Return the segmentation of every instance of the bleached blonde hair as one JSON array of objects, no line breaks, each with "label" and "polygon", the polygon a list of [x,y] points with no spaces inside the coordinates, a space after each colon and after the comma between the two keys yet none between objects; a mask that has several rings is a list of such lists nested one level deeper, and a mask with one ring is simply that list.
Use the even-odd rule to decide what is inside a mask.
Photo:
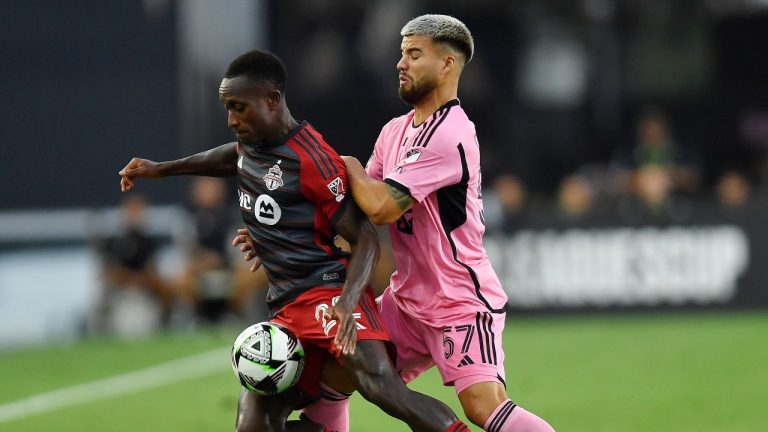
[{"label": "bleached blonde hair", "polygon": [[474,44],[472,36],[469,30],[465,24],[452,16],[435,14],[426,14],[415,18],[406,23],[401,32],[401,36],[430,36],[434,42],[447,44],[463,54],[467,63],[471,60],[474,52]]}]

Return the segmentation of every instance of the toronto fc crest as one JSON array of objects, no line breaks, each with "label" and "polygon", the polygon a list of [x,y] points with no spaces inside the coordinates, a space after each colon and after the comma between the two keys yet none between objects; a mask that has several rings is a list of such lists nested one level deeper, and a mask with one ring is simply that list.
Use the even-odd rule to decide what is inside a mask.
[{"label": "toronto fc crest", "polygon": [[274,165],[269,171],[263,178],[265,185],[268,190],[274,190],[284,185],[282,177],[282,171],[278,165]]}]

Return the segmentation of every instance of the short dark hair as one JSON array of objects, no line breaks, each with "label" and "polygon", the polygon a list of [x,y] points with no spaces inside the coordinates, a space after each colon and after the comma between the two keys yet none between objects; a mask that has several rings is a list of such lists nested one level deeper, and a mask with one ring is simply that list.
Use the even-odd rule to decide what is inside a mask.
[{"label": "short dark hair", "polygon": [[474,51],[474,43],[473,38],[469,30],[465,24],[459,20],[451,16],[446,15],[426,14],[413,19],[404,25],[401,31],[402,36],[422,35],[431,37],[434,42],[445,44],[449,46],[460,53],[464,56],[464,62],[467,63],[472,59]]},{"label": "short dark hair", "polygon": [[276,55],[270,52],[256,49],[248,52],[241,55],[231,62],[224,76],[226,78],[233,78],[241,76],[246,76],[252,79],[271,83],[275,89],[281,92],[285,91],[287,76],[287,72],[284,64]]}]

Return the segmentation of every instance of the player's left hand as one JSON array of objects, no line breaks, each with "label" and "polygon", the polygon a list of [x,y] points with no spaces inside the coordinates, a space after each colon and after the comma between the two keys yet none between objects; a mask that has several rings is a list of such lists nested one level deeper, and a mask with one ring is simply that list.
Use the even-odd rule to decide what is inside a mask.
[{"label": "player's left hand", "polygon": [[241,228],[237,230],[237,234],[233,239],[232,244],[233,248],[239,246],[239,250],[244,253],[244,260],[249,261],[253,260],[253,263],[250,269],[251,272],[255,272],[262,264],[262,261],[256,254],[253,240],[248,233],[247,228]]},{"label": "player's left hand", "polygon": [[340,302],[324,311],[324,316],[326,320],[336,320],[338,324],[338,329],[334,341],[337,348],[345,355],[353,355],[355,351],[357,327],[357,323],[354,317],[353,309],[345,307]]}]

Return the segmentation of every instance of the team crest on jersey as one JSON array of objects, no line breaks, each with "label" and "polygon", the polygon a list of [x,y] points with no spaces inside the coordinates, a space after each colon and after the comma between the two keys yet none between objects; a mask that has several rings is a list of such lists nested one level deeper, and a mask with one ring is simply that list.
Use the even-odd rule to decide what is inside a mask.
[{"label": "team crest on jersey", "polygon": [[282,171],[278,165],[274,165],[269,171],[263,178],[263,179],[268,190],[274,190],[284,185],[282,177]]},{"label": "team crest on jersey", "polygon": [[421,155],[421,151],[420,150],[415,148],[412,148],[407,151],[406,156],[405,162],[407,163],[411,163],[417,161]]},{"label": "team crest on jersey", "polygon": [[329,189],[335,196],[337,203],[344,199],[345,193],[344,185],[340,177],[336,177],[333,181],[326,185]]}]

